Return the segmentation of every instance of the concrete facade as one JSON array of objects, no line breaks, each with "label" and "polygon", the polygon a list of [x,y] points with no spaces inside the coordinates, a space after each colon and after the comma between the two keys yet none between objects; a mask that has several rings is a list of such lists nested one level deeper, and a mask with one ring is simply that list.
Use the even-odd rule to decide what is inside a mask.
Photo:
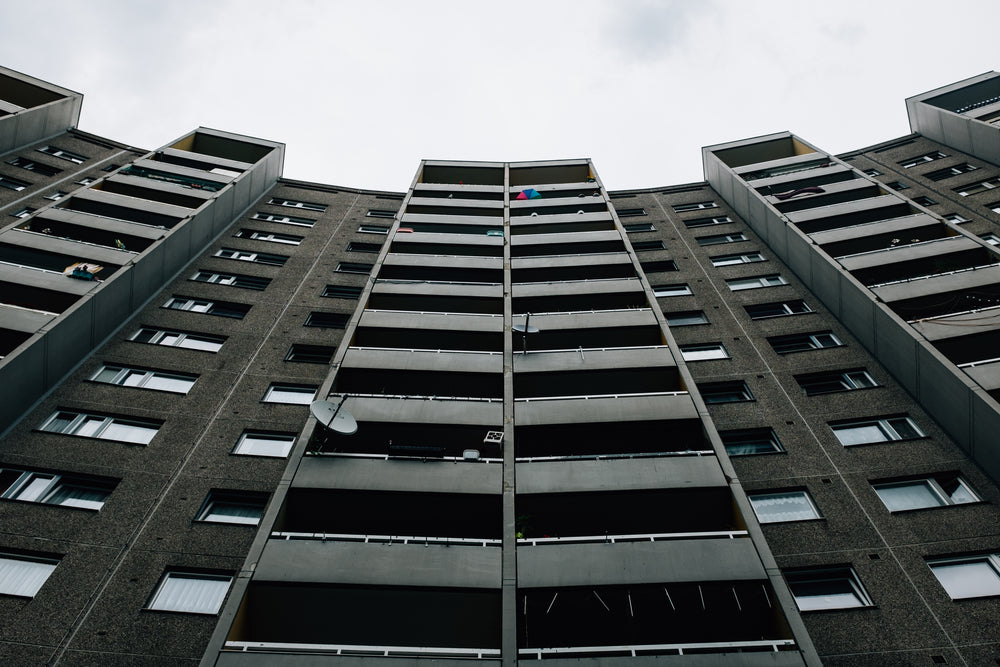
[{"label": "concrete facade", "polygon": [[[0,174],[24,189],[0,188],[0,245],[0,373],[5,434],[1,442],[0,653],[7,664],[109,665],[511,664],[540,659],[575,665],[836,665],[987,664],[1000,657],[1000,561],[996,375],[991,351],[1000,215],[997,160],[927,128],[934,113],[999,132],[990,121],[993,74],[908,99],[914,134],[835,157],[786,132],[704,148],[706,182],[608,193],[589,159],[524,163],[423,161],[406,193],[379,192],[282,179],[282,144],[203,128],[150,152],[75,130],[81,96],[5,69],[0,74],[32,87],[0,105]],[[360,424],[351,437],[329,432],[309,414],[315,398],[342,405]],[[93,282],[61,275],[64,258],[103,266]],[[34,120],[32,103],[58,121]]]}]

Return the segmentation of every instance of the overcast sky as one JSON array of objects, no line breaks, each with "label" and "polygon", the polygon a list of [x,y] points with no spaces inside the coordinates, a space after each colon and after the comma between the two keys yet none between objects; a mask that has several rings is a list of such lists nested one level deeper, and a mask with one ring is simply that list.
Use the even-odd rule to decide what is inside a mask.
[{"label": "overcast sky", "polygon": [[492,2],[269,0],[99,0],[89,3],[47,0],[0,0],[0,63],[85,94],[80,129],[145,148],[154,149],[200,125],[285,142],[285,177],[356,187],[406,190],[420,159],[522,160],[591,157],[609,189],[648,187],[702,180],[699,147],[788,129],[830,152],[843,152],[909,133],[903,98],[1000,67],[1000,0],[813,1],[655,0]]}]

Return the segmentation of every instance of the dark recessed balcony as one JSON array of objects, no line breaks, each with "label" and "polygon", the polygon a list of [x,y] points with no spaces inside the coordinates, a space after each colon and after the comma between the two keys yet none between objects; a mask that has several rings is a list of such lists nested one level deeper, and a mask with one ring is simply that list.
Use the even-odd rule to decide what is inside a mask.
[{"label": "dark recessed balcony", "polygon": [[[357,433],[348,437],[317,428],[308,447],[308,452],[331,455],[361,455],[379,458],[409,458],[428,461],[439,460],[466,460],[482,462],[485,458],[500,460],[502,453],[500,445],[485,442],[487,433],[503,430],[500,424],[502,417],[493,425],[450,423],[411,422],[407,423],[360,419]],[[478,458],[466,459],[469,450],[474,450]],[[348,399],[348,408],[355,412],[351,402],[357,399]],[[500,417],[500,404],[493,404]]]},{"label": "dark recessed balcony", "polygon": [[517,461],[571,458],[606,458],[665,455],[713,454],[712,448],[706,437],[700,419],[689,419],[668,420],[588,422],[549,424],[533,426],[519,426],[514,430]]}]

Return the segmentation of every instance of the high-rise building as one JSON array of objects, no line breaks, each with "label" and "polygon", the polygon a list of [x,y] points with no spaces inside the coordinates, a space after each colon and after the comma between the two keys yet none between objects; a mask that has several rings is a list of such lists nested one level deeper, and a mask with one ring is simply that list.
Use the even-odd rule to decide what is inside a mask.
[{"label": "high-rise building", "polygon": [[981,665],[1000,660],[1000,440],[1000,254],[1000,74],[990,73],[907,99],[913,133],[838,157],[785,132],[704,148],[705,182],[608,193],[590,159],[543,162],[421,162],[407,192],[381,192],[284,179],[283,144],[202,127],[151,152],[76,130],[82,95],[10,70],[0,71],[0,345],[0,657],[16,665],[198,664],[219,666],[492,664],[544,660],[560,665]]}]

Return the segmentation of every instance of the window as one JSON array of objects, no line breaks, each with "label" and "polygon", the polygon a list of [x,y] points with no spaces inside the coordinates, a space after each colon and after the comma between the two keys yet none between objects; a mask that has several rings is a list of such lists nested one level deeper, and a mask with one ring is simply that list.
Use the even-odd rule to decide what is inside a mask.
[{"label": "window", "polygon": [[237,237],[276,243],[295,245],[299,245],[303,240],[302,236],[272,232],[267,232],[243,228],[233,235]]},{"label": "window", "polygon": [[950,213],[943,216],[944,219],[955,223],[962,223],[969,222],[969,220],[963,216],[959,214],[955,213]]},{"label": "window", "polygon": [[964,197],[1000,187],[1000,177],[993,178],[953,189],[955,192]]},{"label": "window", "polygon": [[741,232],[735,232],[737,233],[713,235],[700,237],[695,239],[699,246],[707,246],[739,242],[747,240],[746,236]]},{"label": "window", "polygon": [[386,226],[365,224],[359,226],[357,232],[365,233],[387,235],[391,227]]},{"label": "window", "polygon": [[973,557],[938,559],[928,561],[929,568],[953,600],[994,596],[1000,595],[1000,553]]},{"label": "window", "polygon": [[678,213],[690,211],[709,209],[718,207],[714,201],[705,201],[701,202],[674,205],[673,210]]},{"label": "window", "polygon": [[706,404],[717,404],[754,401],[754,397],[743,380],[735,381],[719,382],[699,384],[698,390]]},{"label": "window", "polygon": [[767,339],[777,354],[783,354],[811,350],[843,346],[842,342],[832,332],[814,332],[772,337]]},{"label": "window", "polygon": [[780,452],[784,451],[779,439],[770,426],[765,428],[743,429],[719,432],[720,437],[729,456],[740,456]]},{"label": "window", "polygon": [[100,510],[109,496],[115,485],[115,481],[109,479],[49,473],[7,468],[0,470],[0,498],[92,510]]},{"label": "window", "polygon": [[996,246],[1000,245],[1000,238],[997,234],[991,233],[985,233],[978,236],[992,246]]},{"label": "window", "polygon": [[90,177],[84,177],[77,181],[76,180],[76,184],[83,185],[89,185],[95,182],[97,179]]},{"label": "window", "polygon": [[263,290],[269,285],[272,279],[262,277],[233,274],[219,273],[201,270],[192,276],[190,280],[200,282],[214,283],[248,289]]},{"label": "window", "polygon": [[11,214],[14,218],[25,218],[29,216],[38,209],[31,207],[24,207]]},{"label": "window", "polygon": [[56,201],[61,199],[69,194],[63,191],[56,191],[46,196],[45,199]]},{"label": "window", "polygon": [[108,172],[112,172],[122,167],[121,166],[121,165],[115,163],[111,163],[101,169],[103,170],[101,171]]},{"label": "window", "polygon": [[379,253],[383,244],[356,242],[353,241],[348,243],[347,247],[347,251],[371,253]]},{"label": "window", "polygon": [[329,328],[342,329],[346,327],[350,317],[349,314],[314,311],[309,313],[305,322],[304,326],[324,328]]},{"label": "window", "polygon": [[643,216],[647,215],[646,209],[642,208],[637,208],[617,209],[616,207],[616,211],[619,217],[630,217]]},{"label": "window", "polygon": [[176,331],[147,328],[141,328],[128,339],[135,342],[179,347],[216,353],[221,348],[225,341],[225,337],[202,334],[194,334]]},{"label": "window", "polygon": [[874,168],[863,170],[864,174],[870,177],[876,177],[883,174],[879,170]]},{"label": "window", "polygon": [[690,295],[693,293],[688,284],[675,284],[673,285],[665,285],[653,286],[653,290],[656,297],[672,297],[677,296]]},{"label": "window", "polygon": [[626,233],[648,232],[655,231],[655,227],[652,223],[644,222],[636,223],[623,224]]},{"label": "window", "polygon": [[57,147],[52,145],[49,145],[37,150],[43,153],[62,159],[69,161],[76,164],[81,164],[89,158],[85,156],[66,150]]},{"label": "window", "polygon": [[308,363],[327,364],[330,362],[335,351],[335,347],[301,344],[293,344],[286,355],[285,361]]},{"label": "window", "polygon": [[708,324],[709,320],[703,311],[681,311],[683,312],[668,313],[664,313],[668,326],[675,327]]},{"label": "window", "polygon": [[784,572],[786,579],[800,611],[855,608],[872,606],[872,602],[853,569],[848,566],[834,568],[812,569]]},{"label": "window", "polygon": [[165,308],[203,313],[220,316],[242,319],[250,309],[251,305],[194,299],[190,299],[182,297],[173,297],[164,304]]},{"label": "window", "polygon": [[362,292],[362,288],[358,287],[342,285],[326,285],[322,293],[322,297],[353,299],[359,299]]},{"label": "window", "polygon": [[200,521],[218,523],[226,523],[257,526],[262,518],[267,499],[265,495],[254,493],[246,493],[216,490],[211,490],[198,514],[196,520]]},{"label": "window", "polygon": [[637,251],[642,251],[664,249],[666,244],[661,240],[653,240],[651,241],[638,241],[632,243],[633,249]]},{"label": "window", "polygon": [[385,210],[371,209],[366,212],[366,217],[383,218],[387,219],[391,219],[395,218],[396,211],[392,210]]},{"label": "window", "polygon": [[951,473],[924,478],[917,478],[872,484],[874,489],[887,508],[891,512],[938,507],[949,505],[975,503],[981,500],[961,476]]},{"label": "window", "polygon": [[939,204],[939,203],[929,197],[925,196],[913,197],[913,201],[919,205],[927,207]]},{"label": "window", "polygon": [[839,442],[845,447],[851,446],[921,438],[925,435],[916,424],[908,417],[887,417],[856,421],[831,423],[830,426]]},{"label": "window", "polygon": [[898,191],[904,190],[909,188],[909,186],[899,181],[894,181],[885,184],[892,189]]},{"label": "window", "polygon": [[283,458],[287,456],[295,440],[295,434],[245,431],[240,437],[234,450],[235,454],[266,457]]},{"label": "window", "polygon": [[967,163],[962,163],[957,165],[951,166],[924,174],[929,180],[937,182],[948,178],[975,170],[977,167]]},{"label": "window", "polygon": [[315,224],[316,220],[302,217],[291,216],[272,214],[257,212],[252,216],[252,219],[260,220],[284,224],[311,227]]},{"label": "window", "polygon": [[148,604],[148,609],[154,610],[204,614],[217,614],[229,589],[231,576],[167,571]]},{"label": "window", "polygon": [[935,151],[930,153],[905,160],[899,162],[900,165],[906,169],[939,159],[947,157],[946,155],[938,151]]},{"label": "window", "polygon": [[41,174],[45,176],[54,176],[62,172],[62,170],[40,163],[28,159],[23,157],[16,157],[8,162],[8,164]]},{"label": "window", "polygon": [[790,300],[792,301],[774,302],[744,306],[751,319],[762,319],[792,315],[809,313],[813,312],[809,306],[802,300]]},{"label": "window", "polygon": [[327,206],[325,205],[315,203],[305,202],[275,197],[270,199],[268,203],[276,206],[289,207],[309,210],[322,212],[326,211]]},{"label": "window", "polygon": [[684,225],[688,228],[695,228],[715,225],[733,223],[732,219],[728,216],[718,216],[716,217],[712,217],[698,218],[684,221]]},{"label": "window", "polygon": [[244,251],[228,248],[222,248],[214,253],[214,256],[238,260],[278,266],[283,266],[289,258],[286,256],[260,252]]},{"label": "window", "polygon": [[728,353],[721,343],[711,343],[707,344],[701,344],[683,345],[679,347],[684,361],[693,361],[723,359],[729,359]]},{"label": "window", "polygon": [[20,191],[31,185],[31,183],[7,176],[0,175],[0,186],[15,191]]},{"label": "window", "polygon": [[819,512],[806,490],[784,492],[752,494],[748,494],[749,499],[760,524],[811,520],[820,518]]},{"label": "window", "polygon": [[104,365],[90,377],[90,381],[169,392],[174,393],[187,394],[193,386],[198,376],[194,375],[147,370],[113,365]]},{"label": "window", "polygon": [[149,444],[159,429],[160,423],[143,420],[60,410],[55,412],[41,424],[39,430],[48,432],[140,444]]},{"label": "window", "polygon": [[710,258],[714,267],[718,267],[766,261],[762,254],[758,252],[750,252],[752,253],[725,255]]},{"label": "window", "polygon": [[868,372],[862,369],[843,371],[830,371],[798,376],[794,377],[808,396],[877,387],[878,383],[872,378]]},{"label": "window", "polygon": [[316,392],[319,387],[304,385],[295,385],[272,383],[266,391],[262,401],[269,403],[307,405],[312,403],[315,399]]},{"label": "window", "polygon": [[347,273],[368,274],[373,269],[373,264],[363,263],[340,262],[335,270],[337,272]]},{"label": "window", "polygon": [[0,594],[30,598],[34,597],[58,564],[58,560],[0,553]]},{"label": "window", "polygon": [[789,283],[779,274],[772,274],[763,276],[749,278],[726,280],[727,285],[731,291],[737,291],[785,285]]},{"label": "window", "polygon": [[992,211],[996,213],[1000,213],[1000,202],[996,202],[998,203],[989,204],[988,206]]},{"label": "window", "polygon": [[677,271],[677,264],[672,260],[661,260],[657,261],[648,261],[640,262],[640,266],[644,272],[649,273],[666,272]]}]

